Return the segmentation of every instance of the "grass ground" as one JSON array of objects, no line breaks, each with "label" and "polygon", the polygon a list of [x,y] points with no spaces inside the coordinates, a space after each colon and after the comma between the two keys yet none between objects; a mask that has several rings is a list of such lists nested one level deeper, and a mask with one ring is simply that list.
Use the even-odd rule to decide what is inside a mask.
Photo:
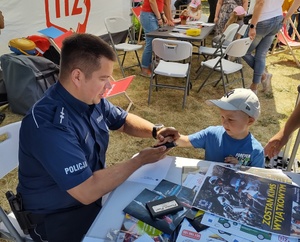
[{"label": "grass ground", "polygon": [[[195,70],[199,67],[201,59],[198,61],[198,56],[194,56],[193,60],[191,76],[193,87],[187,99],[186,107],[183,111],[181,107],[183,95],[182,91],[166,89],[161,89],[157,92],[154,91],[152,101],[149,107],[147,102],[149,86],[149,80],[139,75],[140,72],[138,68],[133,68],[126,71],[126,75],[136,74],[135,79],[130,86],[127,93],[134,102],[131,112],[147,119],[154,123],[162,123],[168,126],[175,126],[182,134],[188,134],[199,130],[211,125],[216,125],[220,124],[220,119],[218,115],[218,109],[207,106],[204,101],[208,99],[220,98],[223,94],[223,87],[219,84],[216,88],[210,85],[204,87],[200,93],[195,92],[206,75],[201,75],[198,80],[194,80],[195,74]],[[297,95],[297,87],[300,83],[300,70],[289,53],[267,56],[267,71],[273,74],[270,93],[267,94],[260,91],[257,93],[261,103],[261,115],[257,122],[252,126],[251,131],[258,140],[264,145],[284,124],[294,108],[295,102]],[[153,145],[154,141],[150,139],[145,139],[133,138],[117,132],[111,132],[111,137],[107,155],[107,164],[112,165],[121,161],[127,159],[144,148]],[[7,210],[9,210],[4,194],[8,189],[15,190],[17,183],[17,172],[15,171],[0,180],[0,204]],[[203,158],[203,152],[192,148],[174,148],[169,155],[196,158]],[[4,109],[6,117],[1,126],[22,119],[22,116],[11,113],[9,107]],[[246,87],[250,86],[252,78],[252,71],[243,61]],[[126,108],[127,100],[121,96],[109,99],[114,103],[122,107]],[[117,79],[122,77],[118,66],[116,63],[113,76]],[[236,83],[229,88],[241,87],[241,83]],[[127,60],[130,62],[136,61],[133,55]],[[300,52],[295,51],[296,55],[300,60]],[[217,78],[216,75],[211,78]],[[298,151],[297,158],[300,155]]]}]

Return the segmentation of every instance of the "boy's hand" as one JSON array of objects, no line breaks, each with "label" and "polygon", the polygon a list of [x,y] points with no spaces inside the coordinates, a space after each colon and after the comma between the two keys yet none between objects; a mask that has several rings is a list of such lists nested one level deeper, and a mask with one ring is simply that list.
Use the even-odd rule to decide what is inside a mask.
[{"label": "boy's hand", "polygon": [[229,156],[225,158],[224,161],[226,163],[234,164],[238,164],[239,163],[238,159],[232,156]]},{"label": "boy's hand", "polygon": [[[162,128],[162,129],[158,131],[157,138],[161,144],[163,142],[177,140],[180,136],[179,132],[173,127],[165,127],[167,128]],[[167,140],[164,139],[168,138],[167,139]]]}]

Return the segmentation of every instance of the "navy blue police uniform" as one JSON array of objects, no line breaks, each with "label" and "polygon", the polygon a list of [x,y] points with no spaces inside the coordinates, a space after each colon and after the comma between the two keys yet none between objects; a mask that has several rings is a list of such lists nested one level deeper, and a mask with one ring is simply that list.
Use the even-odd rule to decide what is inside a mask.
[{"label": "navy blue police uniform", "polygon": [[[20,132],[19,163],[19,183],[16,191],[22,196],[24,209],[31,212],[31,219],[38,224],[35,231],[31,231],[31,235],[38,233],[47,233],[48,241],[81,241],[82,235],[86,232],[101,208],[101,199],[90,205],[85,206],[68,194],[67,190],[75,187],[91,177],[94,171],[105,168],[106,152],[109,140],[109,130],[118,130],[124,123],[128,113],[122,109],[115,106],[105,99],[101,99],[100,103],[96,105],[87,105],[74,97],[58,82],[48,90],[43,98],[37,102],[23,119]],[[56,235],[52,235],[48,232],[53,229],[57,230]],[[59,223],[63,228],[59,231]]]}]

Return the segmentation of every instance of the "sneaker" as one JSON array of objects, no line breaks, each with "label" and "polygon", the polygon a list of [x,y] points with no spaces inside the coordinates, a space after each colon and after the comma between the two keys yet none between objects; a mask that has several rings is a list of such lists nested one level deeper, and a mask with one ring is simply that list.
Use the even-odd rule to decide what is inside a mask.
[{"label": "sneaker", "polygon": [[261,81],[263,87],[263,91],[266,92],[268,92],[270,87],[272,76],[272,74],[268,73],[266,73],[266,77],[265,79]]}]

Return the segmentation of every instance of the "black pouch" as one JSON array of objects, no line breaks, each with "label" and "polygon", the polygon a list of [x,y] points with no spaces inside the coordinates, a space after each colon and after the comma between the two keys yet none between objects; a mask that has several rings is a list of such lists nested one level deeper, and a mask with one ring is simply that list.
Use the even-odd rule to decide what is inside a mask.
[{"label": "black pouch", "polygon": [[246,15],[243,20],[244,24],[249,24],[250,19],[251,21],[252,15],[253,14],[248,14],[250,15]]}]

